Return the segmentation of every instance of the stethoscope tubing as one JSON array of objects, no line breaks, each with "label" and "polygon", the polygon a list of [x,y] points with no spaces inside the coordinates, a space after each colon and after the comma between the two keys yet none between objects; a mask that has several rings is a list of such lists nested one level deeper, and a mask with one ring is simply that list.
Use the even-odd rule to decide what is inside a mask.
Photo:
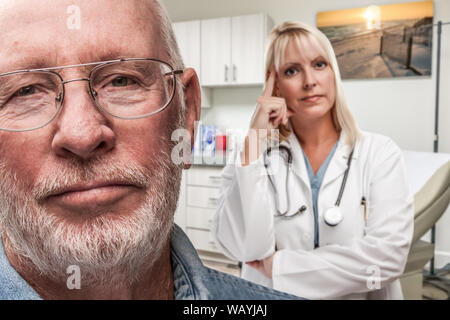
[{"label": "stethoscope tubing", "polygon": [[[289,147],[283,145],[279,145],[275,147],[269,147],[264,153],[264,164],[270,183],[271,184],[275,194],[275,198],[276,212],[275,216],[278,217],[291,218],[307,210],[307,207],[304,205],[301,206],[298,211],[291,215],[287,215],[290,207],[290,198],[288,193],[287,196],[287,210],[284,212],[279,211],[279,205],[278,194],[277,189],[274,182],[273,183],[272,175],[269,171],[269,165],[267,159],[272,151],[273,150],[278,150],[286,152],[288,156],[287,163],[288,165],[286,171],[286,193],[288,189],[289,172],[291,168],[292,164],[292,153]],[[354,148],[353,148],[349,156],[347,163],[347,168],[344,174],[343,180],[341,184],[339,193],[337,199],[335,203],[335,207],[339,207],[345,188],[350,168],[352,163]]]},{"label": "stethoscope tubing", "polygon": [[347,162],[347,168],[344,174],[343,180],[341,184],[341,186],[337,200],[335,204],[336,207],[339,207],[345,188],[348,175],[349,171],[352,161],[353,156],[354,148],[353,148],[349,156],[349,158]]}]

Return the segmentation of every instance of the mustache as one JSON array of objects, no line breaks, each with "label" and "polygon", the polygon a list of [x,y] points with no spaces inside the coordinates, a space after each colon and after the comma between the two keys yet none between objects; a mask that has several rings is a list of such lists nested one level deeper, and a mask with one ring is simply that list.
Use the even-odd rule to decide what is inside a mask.
[{"label": "mustache", "polygon": [[32,190],[32,196],[39,202],[53,195],[62,193],[66,190],[74,186],[82,184],[86,185],[105,184],[121,184],[132,185],[141,188],[145,188],[149,187],[152,180],[152,171],[132,161],[96,159],[87,163],[83,163],[75,161],[69,161],[55,167],[52,174],[39,178]]}]

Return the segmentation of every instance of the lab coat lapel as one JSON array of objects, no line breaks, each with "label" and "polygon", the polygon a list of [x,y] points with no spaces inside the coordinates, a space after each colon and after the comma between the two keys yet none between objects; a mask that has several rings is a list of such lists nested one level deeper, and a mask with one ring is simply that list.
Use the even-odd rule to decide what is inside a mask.
[{"label": "lab coat lapel", "polygon": [[309,189],[310,187],[310,183],[306,165],[304,158],[303,153],[301,146],[296,137],[293,131],[289,136],[289,146],[292,153],[292,170],[301,180]]},{"label": "lab coat lapel", "polygon": [[[326,171],[322,184],[322,188],[324,187],[338,178],[343,175],[347,167],[348,158],[350,154],[352,149],[351,145],[347,143],[347,136],[343,130],[342,130],[335,153],[332,158]],[[356,155],[354,152],[352,161],[354,161]]]}]

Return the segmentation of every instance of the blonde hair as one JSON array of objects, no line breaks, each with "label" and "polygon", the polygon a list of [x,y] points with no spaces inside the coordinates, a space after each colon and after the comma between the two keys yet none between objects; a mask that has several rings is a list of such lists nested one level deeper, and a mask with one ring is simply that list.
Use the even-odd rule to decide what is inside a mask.
[{"label": "blonde hair", "polygon": [[[280,24],[272,30],[267,40],[265,75],[267,81],[273,67],[278,72],[281,65],[283,63],[285,51],[290,40],[299,41],[301,37],[311,37],[316,40],[326,54],[326,57],[334,73],[336,90],[336,98],[335,103],[331,110],[333,122],[337,130],[344,130],[348,138],[347,143],[354,145],[355,141],[360,137],[361,133],[349,109],[344,95],[342,83],[337,61],[334,51],[330,42],[324,34],[316,28],[304,23],[292,21],[288,21]],[[289,127],[280,124],[279,128],[281,140],[287,140],[292,131]]]}]

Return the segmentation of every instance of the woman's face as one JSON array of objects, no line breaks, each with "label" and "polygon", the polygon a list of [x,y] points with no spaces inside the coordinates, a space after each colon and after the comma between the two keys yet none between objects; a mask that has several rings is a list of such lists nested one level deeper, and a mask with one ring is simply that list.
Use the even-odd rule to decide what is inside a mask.
[{"label": "woman's face", "polygon": [[335,103],[336,94],[334,73],[329,62],[325,58],[326,54],[320,47],[318,43],[314,38],[306,36],[302,36],[299,41],[290,40],[285,51],[284,60],[277,73],[276,92],[278,96],[285,98],[287,106],[290,110],[294,112],[294,117],[298,117],[306,120],[316,120],[328,114]]}]

